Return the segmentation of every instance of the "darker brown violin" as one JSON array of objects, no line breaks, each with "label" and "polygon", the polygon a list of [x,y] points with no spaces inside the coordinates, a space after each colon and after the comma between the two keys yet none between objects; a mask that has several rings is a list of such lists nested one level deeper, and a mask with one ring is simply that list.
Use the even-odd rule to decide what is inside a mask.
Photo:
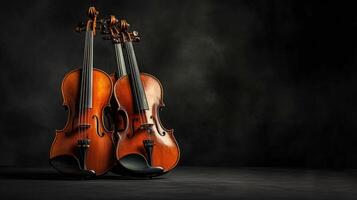
[{"label": "darker brown violin", "polygon": [[[86,34],[85,41],[84,61],[82,69],[76,69],[66,74],[62,82],[62,93],[64,102],[64,106],[68,108],[68,118],[65,127],[61,130],[57,130],[50,152],[50,162],[52,166],[60,172],[67,175],[87,177],[103,174],[112,168],[115,163],[115,145],[112,139],[112,133],[105,128],[103,120],[103,113],[105,108],[109,105],[113,90],[113,85],[110,76],[103,71],[93,67],[93,39],[96,29],[96,18],[98,13],[94,7],[90,7],[89,12],[89,19],[86,24],[85,29]],[[81,31],[81,26],[77,28]]]},{"label": "darker brown violin", "polygon": [[[115,20],[110,27],[112,40],[117,44],[122,44],[127,62],[127,69],[128,75],[120,76],[114,85],[114,95],[116,99],[118,107],[118,112],[125,113],[124,118],[125,128],[117,131],[116,157],[120,166],[133,175],[148,176],[157,176],[172,170],[178,163],[180,156],[180,151],[172,130],[165,129],[161,123],[159,116],[159,110],[164,106],[163,99],[163,89],[159,80],[150,74],[140,73],[134,51],[132,42],[139,41],[138,33],[136,31],[128,32],[129,24],[124,20]],[[111,21],[113,22],[113,16]]]},{"label": "darker brown violin", "polygon": [[[103,29],[102,27],[101,33],[105,35],[103,39],[112,41],[114,46],[116,62],[117,66],[116,67],[116,72],[110,75],[112,80],[113,85],[115,85],[116,81],[121,77],[127,75],[126,66],[123,51],[122,44],[116,39],[116,35],[120,32],[116,29],[116,25],[119,21],[114,17],[116,16],[111,15],[109,19],[103,19],[102,22]],[[113,130],[119,131],[119,132],[124,130],[125,128],[125,121],[126,115],[125,111],[121,110],[114,96],[114,94],[111,100],[111,121],[110,125],[112,126]]]}]

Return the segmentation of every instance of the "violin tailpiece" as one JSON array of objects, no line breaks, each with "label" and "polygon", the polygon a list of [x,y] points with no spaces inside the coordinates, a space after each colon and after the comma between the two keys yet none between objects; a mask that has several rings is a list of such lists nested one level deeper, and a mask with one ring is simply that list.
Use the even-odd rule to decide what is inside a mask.
[{"label": "violin tailpiece", "polygon": [[154,144],[154,141],[152,140],[143,140],[144,149],[145,149],[147,156],[147,160],[149,165],[152,166],[152,152]]}]

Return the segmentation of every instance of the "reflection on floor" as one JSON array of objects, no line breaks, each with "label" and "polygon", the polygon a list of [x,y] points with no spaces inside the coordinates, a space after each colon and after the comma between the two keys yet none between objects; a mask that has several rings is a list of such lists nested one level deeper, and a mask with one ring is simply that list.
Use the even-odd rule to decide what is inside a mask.
[{"label": "reflection on floor", "polygon": [[117,176],[112,174],[107,175],[94,180],[71,180],[58,175],[55,171],[50,168],[28,168],[0,167],[0,199],[61,199],[116,199],[120,200],[129,199],[222,199],[275,199],[331,199],[338,200],[346,199],[357,200],[357,170],[342,170],[338,171],[320,170],[285,169],[277,168],[210,168],[188,167],[179,167],[172,172],[165,175],[159,178],[149,179],[137,179]]}]

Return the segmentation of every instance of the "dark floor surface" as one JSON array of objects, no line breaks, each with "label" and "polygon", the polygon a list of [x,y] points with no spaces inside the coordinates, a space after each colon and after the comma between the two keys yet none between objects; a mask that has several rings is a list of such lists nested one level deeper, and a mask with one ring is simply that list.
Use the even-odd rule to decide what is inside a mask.
[{"label": "dark floor surface", "polygon": [[332,199],[336,200],[349,199],[357,200],[357,170],[352,170],[333,171],[329,170],[308,170],[292,169],[270,168],[210,168],[188,167],[179,167],[172,172],[161,177],[149,180],[143,180],[121,177],[110,174],[94,180],[71,180],[65,179],[50,168],[24,168],[0,167],[0,199],[45,199],[49,200],[60,199],[116,199],[120,200],[127,199],[208,199],[235,199],[239,200],[248,199],[255,199],[259,200],[270,199]]}]

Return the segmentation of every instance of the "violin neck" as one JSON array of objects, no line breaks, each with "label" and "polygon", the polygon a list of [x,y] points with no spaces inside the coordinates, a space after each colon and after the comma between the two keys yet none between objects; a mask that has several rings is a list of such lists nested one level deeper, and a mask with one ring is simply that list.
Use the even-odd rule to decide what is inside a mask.
[{"label": "violin neck", "polygon": [[120,43],[115,43],[114,45],[115,49],[116,61],[117,67],[117,71],[116,76],[119,77],[127,75],[126,66],[125,67],[125,62],[122,49],[122,44]]},{"label": "violin neck", "polygon": [[92,108],[92,94],[93,74],[93,31],[91,30],[87,30],[86,33],[85,44],[84,53],[84,57],[82,70],[81,85],[80,104],[82,108]]},{"label": "violin neck", "polygon": [[131,86],[133,96],[136,106],[134,106],[136,110],[136,112],[138,112],[149,109],[148,104],[142,83],[140,73],[137,62],[132,42],[125,42],[124,45],[126,52],[127,59],[129,66],[128,64],[129,70],[129,75]]}]

